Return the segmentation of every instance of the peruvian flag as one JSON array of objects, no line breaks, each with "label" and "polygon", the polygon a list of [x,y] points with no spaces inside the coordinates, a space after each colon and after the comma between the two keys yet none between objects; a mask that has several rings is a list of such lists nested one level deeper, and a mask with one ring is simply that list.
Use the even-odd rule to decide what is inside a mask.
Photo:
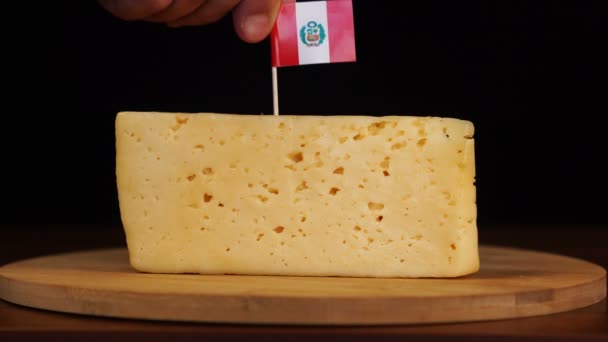
[{"label": "peruvian flag", "polygon": [[291,0],[284,0],[281,6],[279,14],[271,35],[272,53],[272,67],[279,67],[310,64],[345,62],[356,62],[356,57],[352,0],[337,0],[298,2]]}]

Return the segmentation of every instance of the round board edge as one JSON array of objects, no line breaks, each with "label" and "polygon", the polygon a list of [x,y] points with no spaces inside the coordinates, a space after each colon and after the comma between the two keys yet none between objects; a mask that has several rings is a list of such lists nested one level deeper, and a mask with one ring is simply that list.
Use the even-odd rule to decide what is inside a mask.
[{"label": "round board edge", "polygon": [[[147,303],[138,309],[131,309],[141,304],[142,299],[131,293],[126,296],[108,291],[93,289],[73,290],[64,285],[56,285],[28,283],[6,277],[2,271],[7,266],[46,258],[52,256],[71,255],[81,253],[100,253],[115,249],[88,250],[44,256],[18,261],[0,267],[0,298],[8,302],[29,307],[61,312],[104,317],[160,321],[270,325],[402,325],[415,324],[473,322],[537,316],[573,310],[597,303],[606,298],[606,269],[588,261],[567,256],[524,249],[485,245],[481,248],[494,248],[512,252],[533,252],[548,256],[567,258],[594,266],[603,271],[596,277],[588,282],[560,290],[559,299],[548,298],[556,301],[557,305],[548,309],[546,295],[537,296],[533,291],[521,292],[522,297],[503,295],[491,296],[496,305],[484,311],[469,310],[465,313],[458,309],[458,298],[442,297],[435,300],[427,298],[417,308],[399,298],[385,298],[375,301],[366,298],[357,300],[352,298],[291,298],[255,296],[246,296],[238,300],[220,296],[200,297],[195,309],[177,314],[161,310],[171,304],[166,301],[143,298]],[[192,306],[192,298],[186,298],[172,306]],[[524,304],[517,308],[508,304],[523,298]],[[300,309],[290,312],[283,309],[287,303]],[[425,310],[441,305],[443,310]],[[35,292],[39,296],[31,296],[26,294]],[[410,306],[410,310],[403,310],[404,305]],[[581,293],[587,294],[580,298]]]}]

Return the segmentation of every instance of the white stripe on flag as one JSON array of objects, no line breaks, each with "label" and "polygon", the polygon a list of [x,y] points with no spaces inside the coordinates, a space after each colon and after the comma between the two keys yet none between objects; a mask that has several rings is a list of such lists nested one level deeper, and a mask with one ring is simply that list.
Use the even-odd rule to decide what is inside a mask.
[{"label": "white stripe on flag", "polygon": [[[299,63],[303,64],[330,63],[330,50],[329,31],[327,15],[326,1],[314,1],[312,2],[300,2],[296,3],[296,18],[298,43]],[[309,46],[302,41],[301,34],[302,28],[306,27],[311,21],[323,26],[324,34],[323,40],[319,45],[313,46]]]}]

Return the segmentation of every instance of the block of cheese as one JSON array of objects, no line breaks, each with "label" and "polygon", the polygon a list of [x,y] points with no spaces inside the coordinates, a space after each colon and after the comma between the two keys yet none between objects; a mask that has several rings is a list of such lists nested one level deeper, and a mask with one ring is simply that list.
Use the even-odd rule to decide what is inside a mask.
[{"label": "block of cheese", "polygon": [[141,272],[172,273],[368,277],[455,277],[474,273],[479,269],[473,126],[471,122],[452,118],[401,116],[317,116],[295,115],[269,116],[230,114],[194,113],[120,112],[116,119],[117,182],[120,210],[132,266]]}]

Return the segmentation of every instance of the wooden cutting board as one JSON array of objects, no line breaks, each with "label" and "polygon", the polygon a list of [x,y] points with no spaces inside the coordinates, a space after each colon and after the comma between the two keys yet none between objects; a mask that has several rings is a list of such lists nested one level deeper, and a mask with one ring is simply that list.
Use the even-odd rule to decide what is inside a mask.
[{"label": "wooden cutting board", "polygon": [[108,249],[47,256],[9,264],[0,268],[0,297],[7,301],[31,307],[80,314],[115,317],[159,320],[261,324],[319,324],[323,325],[354,324],[361,325],[454,322],[489,320],[549,314],[584,307],[601,301],[606,295],[606,271],[601,267],[585,261],[558,255],[516,249],[481,246],[481,271],[474,275],[453,279],[379,279],[365,278],[192,275],[143,274],[130,269],[127,249]]}]

